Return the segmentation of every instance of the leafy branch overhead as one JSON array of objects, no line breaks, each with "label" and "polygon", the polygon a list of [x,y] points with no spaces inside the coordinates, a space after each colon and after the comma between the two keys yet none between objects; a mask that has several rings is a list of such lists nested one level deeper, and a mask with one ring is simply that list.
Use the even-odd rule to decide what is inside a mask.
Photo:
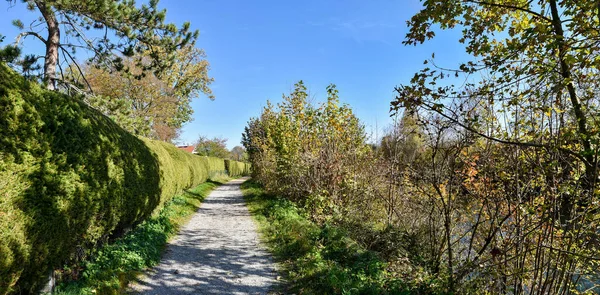
[{"label": "leafy branch overhead", "polygon": [[[418,167],[416,187],[432,186],[432,193],[428,192],[441,211],[445,248],[444,259],[448,293],[465,293],[471,285],[494,294],[598,294],[598,193],[600,126],[600,89],[597,82],[600,77],[600,3],[596,1],[568,0],[512,0],[496,1],[465,0],[459,1],[423,0],[423,8],[407,22],[409,29],[403,44],[418,46],[435,37],[438,30],[460,30],[460,41],[471,60],[449,68],[438,65],[433,54],[409,82],[396,87],[397,97],[390,105],[393,112],[407,111],[417,114],[430,142],[432,156],[430,173],[423,173],[422,166]],[[491,274],[492,285],[479,285],[472,279],[486,272]],[[486,234],[476,237],[486,222],[491,222]],[[471,237],[471,242],[460,245],[464,237]],[[482,258],[489,254],[488,265]],[[462,216],[471,217],[468,221],[461,220]]]},{"label": "leafy branch overhead", "polygon": [[[140,6],[131,0],[63,0],[59,1],[47,0],[22,0],[29,10],[38,12],[41,16],[27,27],[21,20],[14,20],[13,24],[22,31],[15,39],[19,45],[24,38],[32,37],[42,42],[45,46],[45,53],[36,57],[35,63],[39,58],[45,62],[41,76],[46,83],[48,89],[56,89],[58,83],[66,82],[63,75],[67,67],[81,72],[75,56],[77,49],[91,53],[89,61],[97,65],[115,70],[128,72],[130,68],[124,62],[124,57],[134,57],[136,66],[143,71],[136,76],[143,77],[149,71],[159,73],[171,66],[175,58],[175,51],[189,44],[193,45],[198,37],[198,31],[191,31],[188,21],[178,28],[175,24],[165,22],[166,11],[157,8],[158,0],[152,0]],[[7,0],[13,5],[17,0]],[[147,59],[142,59],[142,52]]]},{"label": "leafy branch overhead", "polygon": [[[407,22],[409,27],[404,44],[417,46],[435,37],[434,25],[444,29],[462,28],[462,37],[459,41],[474,60],[457,65],[456,69],[441,68],[434,61],[434,56],[426,62],[427,66],[414,75],[410,83],[397,87],[398,98],[392,102],[392,111],[402,108],[430,110],[472,132],[497,142],[527,147],[557,150],[585,165],[587,175],[584,180],[589,184],[594,181],[597,175],[595,150],[600,130],[590,118],[599,111],[597,97],[598,90],[597,83],[600,66],[600,39],[598,35],[598,24],[600,20],[600,7],[596,1],[559,1],[555,0],[533,1],[514,0],[504,1],[448,1],[437,0],[425,2],[424,8]],[[563,140],[555,140],[547,136],[534,136],[533,130],[542,130],[549,127],[550,132]],[[488,116],[476,116],[482,112],[502,112],[506,117],[492,119]],[[520,115],[533,112],[535,117]]]}]

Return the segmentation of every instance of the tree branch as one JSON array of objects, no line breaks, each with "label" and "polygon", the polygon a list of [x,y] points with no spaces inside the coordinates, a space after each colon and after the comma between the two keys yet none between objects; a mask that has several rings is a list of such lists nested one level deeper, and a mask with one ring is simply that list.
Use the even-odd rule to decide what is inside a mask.
[{"label": "tree branch", "polygon": [[[553,147],[543,144],[528,142],[518,142],[506,140],[490,136],[480,132],[468,126],[456,119],[451,117],[443,112],[438,110],[434,107],[425,103],[422,104],[429,110],[431,110],[443,117],[458,125],[466,130],[484,138],[500,143],[505,144],[517,146],[526,147],[542,148],[551,150]],[[558,150],[573,156],[577,158],[587,165],[590,165],[585,157],[575,152],[568,149],[559,147],[554,147]]]},{"label": "tree branch", "polygon": [[62,14],[67,20],[67,25],[68,23],[79,36],[87,45],[89,50],[96,51],[93,42],[87,38],[83,32],[76,26],[71,18],[70,18],[66,13]]},{"label": "tree branch", "polygon": [[512,9],[528,13],[540,19],[544,20],[548,22],[552,22],[553,21],[549,18],[541,14],[524,7],[520,7],[508,4],[492,3],[482,1],[470,0],[463,0],[463,2],[475,3],[476,4],[492,6],[496,7]]},{"label": "tree branch", "polygon": [[19,45],[20,42],[22,38],[24,38],[28,36],[33,36],[37,38],[43,42],[45,45],[47,42],[47,40],[37,33],[32,31],[28,31],[26,32],[21,32],[15,39],[15,45]]},{"label": "tree branch", "polygon": [[[82,70],[79,65],[74,58],[63,46],[59,46],[59,47],[71,60],[78,70],[82,78],[85,82],[89,89],[91,94],[93,94],[93,90],[90,84],[86,78]],[[69,66],[70,67],[71,67],[70,63]]]}]

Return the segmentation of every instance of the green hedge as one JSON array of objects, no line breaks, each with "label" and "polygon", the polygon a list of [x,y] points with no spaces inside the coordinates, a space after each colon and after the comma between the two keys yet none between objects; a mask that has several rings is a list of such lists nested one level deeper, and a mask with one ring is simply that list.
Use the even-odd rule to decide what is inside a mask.
[{"label": "green hedge", "polygon": [[207,164],[211,172],[209,176],[211,178],[228,177],[224,161],[223,159],[214,157],[201,156],[195,155],[195,157],[198,157],[207,161],[208,164]]},{"label": "green hedge", "polygon": [[[160,200],[160,205],[174,195],[190,187],[195,186],[220,173],[225,170],[223,159],[212,157],[202,157],[182,151],[169,143],[146,139],[142,139],[145,143],[156,155],[159,161],[160,173],[163,177],[161,180],[161,189],[163,197]],[[169,179],[164,179],[164,176],[168,176]]]},{"label": "green hedge", "polygon": [[128,133],[102,114],[90,108],[80,99],[44,90],[35,83],[27,81],[0,63],[0,293],[34,293],[53,268],[84,258],[94,246],[140,222],[159,209],[164,202],[181,190],[204,182],[215,169],[224,170],[223,159],[201,158],[178,149],[170,144],[140,139]]},{"label": "green hedge", "polygon": [[237,161],[229,160],[224,160],[225,167],[229,176],[233,177],[246,176],[250,175],[250,163],[246,163]]}]

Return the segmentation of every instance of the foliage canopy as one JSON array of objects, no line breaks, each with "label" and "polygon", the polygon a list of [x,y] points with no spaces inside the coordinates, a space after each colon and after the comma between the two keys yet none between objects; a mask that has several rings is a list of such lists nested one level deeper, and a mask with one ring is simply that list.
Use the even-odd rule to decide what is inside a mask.
[{"label": "foliage canopy", "polygon": [[[23,38],[32,37],[42,42],[45,46],[45,54],[30,60],[30,64],[36,63],[39,58],[43,59],[43,71],[41,75],[46,83],[48,89],[56,89],[58,83],[66,82],[62,74],[67,67],[77,66],[74,53],[81,49],[91,53],[90,62],[119,70],[128,71],[128,67],[123,63],[123,58],[137,56],[134,63],[145,72],[150,71],[160,72],[171,65],[175,57],[174,52],[185,45],[194,43],[198,36],[198,31],[190,31],[190,23],[184,23],[179,29],[175,24],[165,23],[166,10],[158,10],[158,0],[150,0],[147,4],[137,5],[133,0],[59,0],[6,0],[12,4],[20,1],[30,10],[39,13],[40,17],[26,27],[22,20],[13,20],[13,24],[22,31],[15,39],[18,45]],[[139,54],[146,52],[150,62],[143,62]],[[47,35],[39,34],[39,26],[45,27]]]},{"label": "foliage canopy", "polygon": [[83,77],[76,72],[70,78],[80,83],[84,76],[93,93],[86,98],[90,105],[112,118],[122,127],[135,134],[165,141],[170,141],[177,137],[183,124],[192,120],[191,100],[200,94],[204,94],[213,100],[213,96],[209,86],[213,79],[208,76],[209,65],[203,51],[189,45],[176,51],[173,63],[165,69],[159,75],[152,73],[139,77],[142,73],[142,69],[135,64],[135,58],[126,58],[123,63],[130,68],[130,73],[120,72],[115,69],[106,69],[93,64],[86,65],[83,69]]}]

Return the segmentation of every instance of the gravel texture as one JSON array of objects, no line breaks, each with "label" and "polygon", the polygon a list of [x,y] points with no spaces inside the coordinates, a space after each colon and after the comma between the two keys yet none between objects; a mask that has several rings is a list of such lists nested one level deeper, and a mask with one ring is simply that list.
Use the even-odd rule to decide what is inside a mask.
[{"label": "gravel texture", "polygon": [[204,201],[200,209],[168,245],[160,264],[131,286],[132,293],[139,294],[268,294],[277,277],[275,264],[271,256],[261,247],[256,226],[244,202],[239,185],[247,179],[237,179],[215,189]]}]

